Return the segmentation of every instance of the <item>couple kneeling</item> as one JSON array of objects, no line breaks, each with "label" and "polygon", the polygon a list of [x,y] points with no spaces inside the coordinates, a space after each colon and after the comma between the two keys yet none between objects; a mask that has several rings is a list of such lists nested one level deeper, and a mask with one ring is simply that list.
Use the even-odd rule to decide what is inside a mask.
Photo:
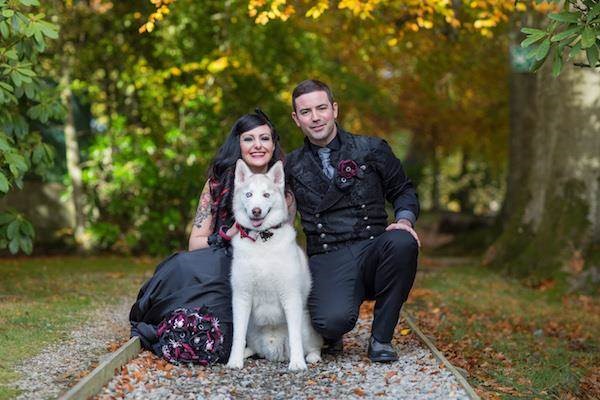
[{"label": "couple kneeling", "polygon": [[[412,286],[417,266],[418,239],[412,227],[419,210],[416,194],[400,163],[384,140],[344,132],[336,123],[338,107],[328,87],[320,81],[308,80],[298,85],[292,95],[293,119],[306,136],[304,145],[286,157],[286,202],[292,219],[298,207],[307,241],[308,262],[313,284],[307,302],[313,327],[325,340],[325,352],[333,353],[342,351],[342,336],[355,326],[360,305],[366,298],[375,300],[374,320],[367,354],[374,361],[392,361],[397,359],[391,341],[400,310]],[[235,123],[227,140],[217,154],[209,171],[209,178],[201,196],[190,239],[190,251],[173,255],[158,266],[154,275],[143,287],[131,311],[132,336],[140,336],[143,346],[173,361],[208,363],[227,360],[233,334],[230,285],[231,251],[227,238],[240,238],[248,233],[238,231],[232,214],[236,160],[242,159],[253,173],[264,173],[283,157],[277,133],[268,118],[261,112],[242,117]],[[386,199],[394,206],[395,222],[388,225],[385,204]]]}]

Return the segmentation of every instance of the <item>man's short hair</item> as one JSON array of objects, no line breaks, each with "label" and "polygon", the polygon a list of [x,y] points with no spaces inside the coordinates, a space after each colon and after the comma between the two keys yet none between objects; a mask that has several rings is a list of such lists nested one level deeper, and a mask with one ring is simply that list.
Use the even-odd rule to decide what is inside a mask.
[{"label": "man's short hair", "polygon": [[292,106],[294,111],[296,111],[295,100],[296,98],[308,93],[319,91],[325,91],[331,104],[333,104],[334,100],[332,92],[328,85],[318,80],[314,79],[308,79],[310,80],[305,80],[298,84],[294,89],[292,95]]}]

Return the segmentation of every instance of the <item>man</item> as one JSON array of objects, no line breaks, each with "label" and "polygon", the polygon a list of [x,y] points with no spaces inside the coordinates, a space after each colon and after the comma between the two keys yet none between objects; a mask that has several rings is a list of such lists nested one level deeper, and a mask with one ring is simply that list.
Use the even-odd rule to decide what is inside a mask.
[{"label": "man", "polygon": [[[328,86],[318,80],[307,80],[297,85],[292,94],[292,118],[305,135],[305,145],[289,154],[286,159],[286,176],[295,196],[307,242],[307,250],[313,285],[308,305],[314,327],[326,340],[325,352],[340,353],[343,347],[342,335],[353,329],[358,317],[360,304],[366,299],[375,300],[374,317],[368,349],[368,357],[374,362],[388,362],[398,360],[391,341],[402,305],[406,300],[415,278],[419,241],[413,227],[419,212],[419,203],[411,181],[407,178],[400,163],[383,139],[354,135],[344,131],[336,122],[338,107]],[[395,222],[387,226],[386,199],[394,206]]]}]

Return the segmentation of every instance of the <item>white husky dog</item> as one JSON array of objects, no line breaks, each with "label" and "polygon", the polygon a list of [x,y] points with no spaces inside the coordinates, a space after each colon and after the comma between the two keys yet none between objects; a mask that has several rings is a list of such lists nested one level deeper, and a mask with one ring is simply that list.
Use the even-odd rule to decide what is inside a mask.
[{"label": "white husky dog", "polygon": [[309,363],[315,363],[321,360],[320,353],[322,338],[313,330],[306,304],[311,285],[311,280],[306,257],[296,242],[296,233],[290,222],[284,194],[284,171],[280,160],[265,174],[253,174],[242,160],[238,160],[235,173],[233,212],[241,232],[232,239],[233,257],[231,273],[233,320],[233,343],[227,366],[231,368],[242,368],[244,357],[255,353],[271,361],[283,361],[289,359],[289,370],[307,370],[305,359]]}]

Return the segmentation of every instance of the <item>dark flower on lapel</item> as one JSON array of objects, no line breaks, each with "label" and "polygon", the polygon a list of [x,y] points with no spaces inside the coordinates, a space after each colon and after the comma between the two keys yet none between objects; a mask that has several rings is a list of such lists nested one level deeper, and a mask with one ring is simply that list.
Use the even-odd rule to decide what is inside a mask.
[{"label": "dark flower on lapel", "polygon": [[338,175],[343,178],[348,179],[352,178],[357,175],[358,168],[359,168],[357,163],[353,160],[341,160],[338,165]]}]

